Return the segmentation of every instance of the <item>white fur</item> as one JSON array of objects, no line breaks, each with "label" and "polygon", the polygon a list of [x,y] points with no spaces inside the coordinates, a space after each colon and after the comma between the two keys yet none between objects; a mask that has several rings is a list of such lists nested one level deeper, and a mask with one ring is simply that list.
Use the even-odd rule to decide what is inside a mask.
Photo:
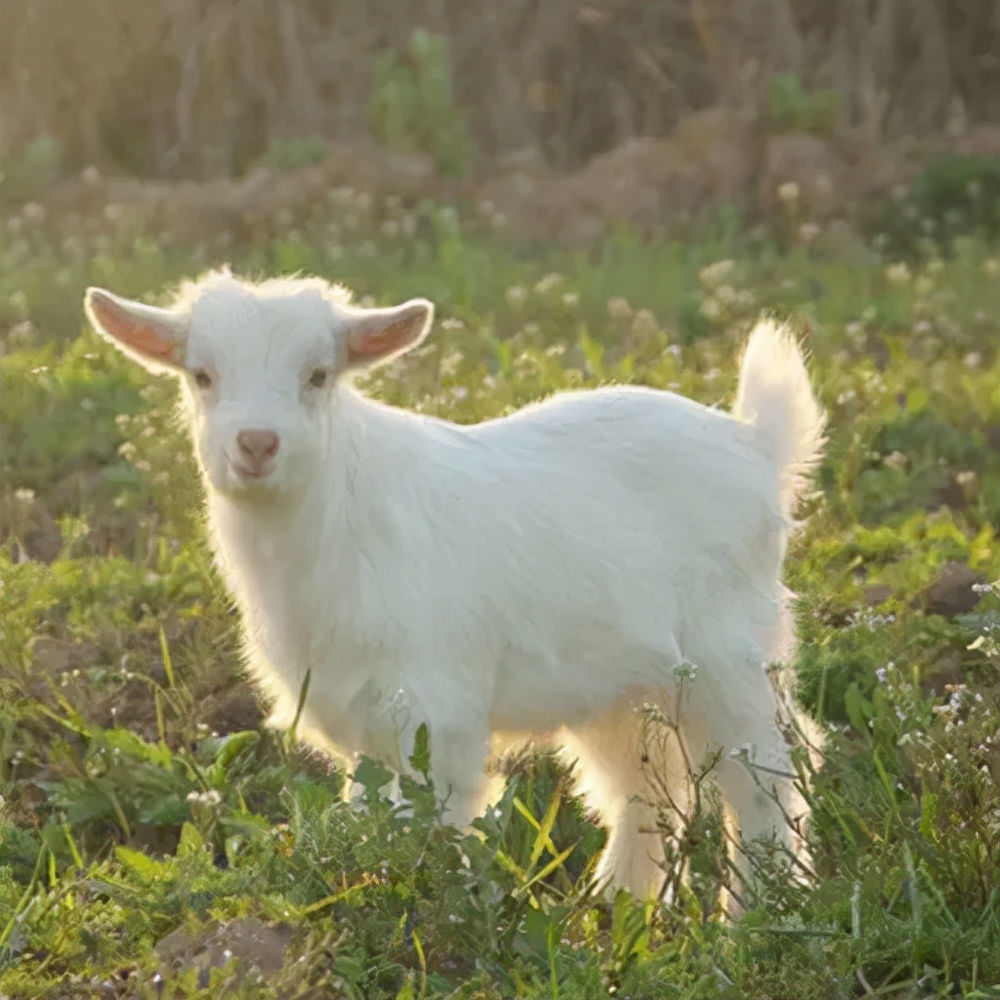
[{"label": "white fur", "polygon": [[[482,768],[490,746],[522,736],[552,737],[580,762],[581,787],[611,832],[599,873],[643,896],[657,890],[662,846],[647,831],[653,814],[641,801],[647,782],[633,706],[647,700],[670,710],[681,662],[697,665],[683,713],[685,739],[696,764],[711,745],[740,751],[781,773],[790,771],[788,749],[775,721],[779,703],[764,666],[789,655],[792,632],[780,574],[794,499],[821,451],[823,421],[793,336],[769,320],[757,324],[743,360],[735,417],[667,392],[625,387],[563,394],[505,418],[465,427],[380,405],[343,384],[315,393],[303,388],[303,371],[344,357],[343,340],[366,314],[323,284],[290,281],[253,286],[223,274],[190,287],[164,319],[164,330],[187,329],[174,366],[186,383],[192,430],[208,487],[209,522],[219,565],[244,615],[251,673],[275,700],[275,723],[290,723],[308,671],[311,679],[301,732],[311,743],[348,755],[362,751],[402,771],[418,725],[428,723],[433,777],[454,821],[464,825],[492,795]],[[719,773],[721,788],[747,836],[786,831],[779,811],[735,758],[726,757]],[[238,483],[225,463],[237,430],[246,426],[276,429],[283,439],[274,474],[263,484]],[[678,801],[685,801],[684,760],[667,755],[650,762],[669,774]],[[183,371],[211,365],[218,385],[201,395]],[[765,774],[786,805],[795,801],[789,780]],[[429,304],[412,337],[419,341],[430,322]]]}]

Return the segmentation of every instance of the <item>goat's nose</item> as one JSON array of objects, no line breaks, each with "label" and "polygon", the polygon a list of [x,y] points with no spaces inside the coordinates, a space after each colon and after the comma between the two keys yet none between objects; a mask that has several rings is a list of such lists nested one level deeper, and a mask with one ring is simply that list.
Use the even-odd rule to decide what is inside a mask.
[{"label": "goat's nose", "polygon": [[267,458],[273,457],[278,452],[280,441],[276,432],[266,429],[243,429],[237,435],[237,443],[241,451],[249,458],[256,462],[260,462]]}]

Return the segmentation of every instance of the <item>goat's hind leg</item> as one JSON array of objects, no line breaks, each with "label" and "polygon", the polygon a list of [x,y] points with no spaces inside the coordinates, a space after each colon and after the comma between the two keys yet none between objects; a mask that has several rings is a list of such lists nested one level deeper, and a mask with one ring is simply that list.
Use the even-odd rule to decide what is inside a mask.
[{"label": "goat's hind leg", "polygon": [[[698,743],[722,747],[725,752],[715,774],[741,841],[749,843],[760,838],[773,839],[793,856],[798,856],[801,846],[789,820],[803,816],[806,807],[795,781],[790,747],[776,720],[778,701],[770,680],[762,666],[748,663],[739,671],[729,673],[725,692],[715,690],[708,671],[698,678],[691,690],[690,730]],[[750,859],[741,847],[736,861],[742,878],[752,877]]]},{"label": "goat's hind leg", "polygon": [[577,785],[588,806],[596,811],[601,821],[608,829],[608,838],[595,875],[599,883],[626,888],[639,898],[651,898],[658,895],[664,884],[664,836],[657,823],[658,814],[651,800],[665,790],[651,787],[649,775],[654,772],[669,795],[681,818],[686,815],[689,805],[689,790],[686,763],[679,747],[671,740],[645,739],[643,721],[630,700],[622,699],[603,715],[561,733],[562,751],[566,761],[577,761]]}]

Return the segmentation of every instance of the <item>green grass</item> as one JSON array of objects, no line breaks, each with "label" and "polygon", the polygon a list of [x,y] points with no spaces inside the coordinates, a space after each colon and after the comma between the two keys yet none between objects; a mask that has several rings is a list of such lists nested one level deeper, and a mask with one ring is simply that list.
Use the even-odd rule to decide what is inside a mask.
[{"label": "green grass", "polygon": [[[376,205],[337,191],[303,228],[235,247],[171,247],[122,218],[87,238],[17,225],[0,261],[0,673],[0,993],[8,996],[464,998],[701,998],[1000,997],[1000,594],[986,586],[975,606],[941,597],[942,581],[957,563],[991,582],[1000,574],[1000,252],[973,235],[904,268],[869,249],[819,237],[809,250],[720,224],[691,242],[646,246],[624,232],[589,253],[506,247],[486,222],[429,206]],[[831,441],[808,524],[792,545],[787,577],[798,594],[800,700],[831,729],[825,764],[811,779],[813,872],[798,880],[762,848],[756,884],[739,887],[749,911],[739,926],[726,923],[714,903],[720,881],[733,881],[721,857],[711,780],[680,849],[695,875],[669,908],[595,896],[589,877],[604,836],[570,795],[567,777],[549,756],[514,760],[505,800],[469,834],[440,826],[432,783],[410,782],[402,812],[379,796],[380,767],[364,761],[365,811],[341,802],[339,771],[283,734],[267,732],[239,671],[237,622],[206,554],[190,451],[170,419],[171,386],[150,382],[84,329],[80,304],[87,283],[154,298],[171,282],[226,259],[250,274],[315,271],[386,302],[421,293],[439,304],[435,331],[425,347],[367,379],[366,389],[384,400],[468,423],[504,413],[558,389],[617,381],[651,384],[726,406],[734,388],[734,355],[749,321],[763,307],[787,314],[807,333],[818,389],[831,415]],[[241,957],[241,926],[267,936],[248,950],[263,968]]]}]

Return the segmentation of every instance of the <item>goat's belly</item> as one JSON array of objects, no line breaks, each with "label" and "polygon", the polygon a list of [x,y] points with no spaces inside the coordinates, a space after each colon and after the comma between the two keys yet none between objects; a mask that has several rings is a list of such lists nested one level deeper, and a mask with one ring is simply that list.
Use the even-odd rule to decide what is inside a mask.
[{"label": "goat's belly", "polygon": [[569,632],[560,635],[557,629],[552,637],[559,649],[559,654],[543,649],[512,648],[501,664],[491,712],[491,728],[501,730],[543,732],[562,726],[576,724],[604,710],[630,688],[672,688],[673,668],[683,659],[674,637],[668,630],[655,637],[611,633],[600,622],[580,623]]}]

